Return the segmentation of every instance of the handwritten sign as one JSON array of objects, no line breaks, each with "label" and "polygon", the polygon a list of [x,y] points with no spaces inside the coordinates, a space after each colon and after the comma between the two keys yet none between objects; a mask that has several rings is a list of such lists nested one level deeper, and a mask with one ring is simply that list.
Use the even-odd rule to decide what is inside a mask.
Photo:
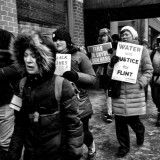
[{"label": "handwritten sign", "polygon": [[108,49],[112,48],[112,44],[110,42],[108,43],[101,44],[97,45],[89,46],[87,47],[88,51],[89,52],[90,52],[92,56],[91,57],[91,61],[93,65],[95,64],[99,64],[106,63],[110,62],[110,55],[108,53]]},{"label": "handwritten sign", "polygon": [[112,76],[112,79],[127,82],[132,83],[136,83],[138,71],[141,58],[143,47],[143,46],[130,43],[120,42],[118,42],[117,50],[116,54],[119,58],[119,61],[115,64]]},{"label": "handwritten sign", "polygon": [[56,54],[56,67],[55,74],[59,75],[63,75],[64,72],[72,70],[71,69],[71,55],[69,54]]}]

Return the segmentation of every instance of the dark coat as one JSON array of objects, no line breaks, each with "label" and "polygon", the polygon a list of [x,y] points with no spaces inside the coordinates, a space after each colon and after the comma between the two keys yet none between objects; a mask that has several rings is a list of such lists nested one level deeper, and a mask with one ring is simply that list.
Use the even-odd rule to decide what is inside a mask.
[{"label": "dark coat", "polygon": [[21,77],[21,75],[17,70],[14,64],[11,64],[5,67],[0,68],[0,80],[1,84],[0,91],[0,106],[4,105],[5,104],[9,104],[14,93],[14,88],[15,90],[16,85],[20,79]]},{"label": "dark coat", "polygon": [[[59,113],[57,100],[55,98],[55,75],[46,81],[36,78],[38,77],[31,78],[33,79],[28,78],[24,88],[23,97],[23,105],[21,110],[18,114],[17,112],[15,128],[11,144],[11,156],[16,160],[20,157],[20,152],[18,153],[15,149],[22,149],[23,143],[25,148],[24,153],[24,160],[30,160],[34,159],[45,160],[56,160],[63,159],[62,155],[68,158],[79,159],[82,155],[83,136],[82,134],[83,130],[82,128],[82,124],[78,115],[78,111],[77,100],[73,89],[69,81],[64,80],[62,87],[62,92],[60,112]],[[33,122],[34,114],[36,110],[40,114],[38,123]],[[62,136],[65,135],[65,137]]]},{"label": "dark coat", "polygon": [[[37,61],[40,71],[40,75],[28,75],[24,86],[22,91],[22,106],[20,111],[15,113],[15,127],[10,146],[9,151],[9,160],[19,160],[21,155],[23,146],[24,146],[24,160],[60,160],[69,159],[78,160],[82,157],[83,141],[83,127],[78,112],[78,107],[77,98],[74,90],[72,85],[68,80],[64,79],[62,86],[62,90],[60,102],[60,110],[57,101],[55,97],[55,77],[54,73],[55,63],[53,56],[53,54],[48,46],[44,45],[43,46],[43,42],[40,43],[36,41],[30,36],[26,35],[23,35],[18,37],[14,44],[13,49],[17,63],[18,61],[20,66],[25,66],[23,61],[24,53],[25,49],[31,45],[36,51]],[[38,115],[37,122],[34,121],[36,115]]]}]

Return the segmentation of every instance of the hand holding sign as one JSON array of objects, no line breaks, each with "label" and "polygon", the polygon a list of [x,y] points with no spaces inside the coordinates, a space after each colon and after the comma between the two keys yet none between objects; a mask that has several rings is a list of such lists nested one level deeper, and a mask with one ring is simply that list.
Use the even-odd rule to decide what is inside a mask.
[{"label": "hand holding sign", "polygon": [[119,62],[114,65],[113,75],[112,73],[112,79],[126,82],[131,83],[136,83],[138,71],[141,58],[143,47],[143,46],[130,43],[120,42],[118,42],[117,50],[116,54],[119,58]]},{"label": "hand holding sign", "polygon": [[116,63],[118,62],[119,58],[118,56],[114,55],[111,59],[110,67],[113,68]]}]

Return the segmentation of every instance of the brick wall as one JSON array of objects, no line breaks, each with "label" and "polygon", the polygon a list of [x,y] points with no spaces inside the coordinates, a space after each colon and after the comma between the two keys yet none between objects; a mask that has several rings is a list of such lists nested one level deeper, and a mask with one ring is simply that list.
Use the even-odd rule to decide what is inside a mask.
[{"label": "brick wall", "polygon": [[83,0],[74,0],[73,3],[73,11],[74,21],[74,25],[73,34],[75,43],[80,46],[84,46],[85,42],[84,35],[84,21],[83,6]]},{"label": "brick wall", "polygon": [[1,0],[0,3],[0,27],[1,29],[5,29],[15,34],[19,33],[18,32],[17,14],[16,4],[16,0]]}]

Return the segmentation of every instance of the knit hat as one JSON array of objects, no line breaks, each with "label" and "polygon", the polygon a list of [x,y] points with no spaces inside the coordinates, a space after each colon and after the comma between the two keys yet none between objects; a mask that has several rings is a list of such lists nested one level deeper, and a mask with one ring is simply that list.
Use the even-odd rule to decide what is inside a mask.
[{"label": "knit hat", "polygon": [[110,30],[106,28],[103,28],[99,30],[99,36],[101,36],[105,34],[110,35]]},{"label": "knit hat", "polygon": [[52,39],[53,41],[57,41],[59,38],[59,40],[63,40],[67,42],[65,43],[72,44],[70,33],[68,31],[65,27],[60,27],[62,28],[59,28],[55,31],[54,31],[52,35]]},{"label": "knit hat", "polygon": [[133,27],[129,26],[124,26],[121,30],[120,34],[121,34],[126,30],[127,30],[132,34],[133,38],[134,39],[138,39],[138,33],[137,32]]}]

